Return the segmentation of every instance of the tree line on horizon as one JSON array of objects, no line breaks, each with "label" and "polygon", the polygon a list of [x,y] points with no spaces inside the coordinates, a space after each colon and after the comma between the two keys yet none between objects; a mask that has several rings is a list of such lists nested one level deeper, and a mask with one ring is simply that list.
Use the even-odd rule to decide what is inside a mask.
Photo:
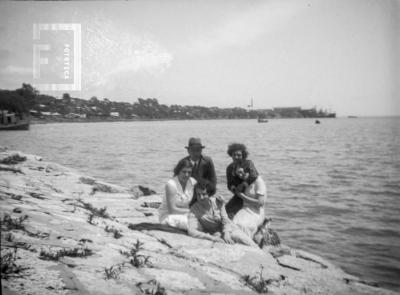
[{"label": "tree line on horizon", "polygon": [[87,100],[79,98],[71,97],[69,93],[64,93],[60,99],[50,95],[42,94],[29,84],[23,83],[21,88],[14,90],[0,90],[0,109],[4,109],[18,114],[27,113],[31,113],[31,115],[40,117],[44,114],[51,114],[63,117],[74,115],[85,115],[86,118],[108,118],[117,116],[122,119],[206,119],[257,118],[257,111],[247,111],[246,109],[237,107],[233,108],[221,108],[215,107],[171,105],[160,104],[156,98],[138,98],[136,102],[132,103],[112,101],[106,97],[101,100],[94,96]]},{"label": "tree line on horizon", "polygon": [[260,117],[274,118],[285,117],[323,117],[327,115],[321,110],[317,111],[316,109],[306,110],[302,110],[299,108],[286,108],[270,110],[249,110],[239,107],[227,108],[179,105],[175,104],[169,106],[164,104],[160,104],[156,98],[139,98],[133,103],[112,101],[107,98],[98,99],[95,95],[88,100],[79,98],[71,97],[69,93],[64,93],[61,99],[50,95],[42,94],[36,89],[29,84],[23,83],[21,88],[14,90],[4,90],[0,89],[0,110],[7,110],[18,115],[30,113],[34,117],[41,118],[50,117],[54,117],[70,119],[74,118],[97,119],[106,119],[111,118],[128,119],[250,119]]}]

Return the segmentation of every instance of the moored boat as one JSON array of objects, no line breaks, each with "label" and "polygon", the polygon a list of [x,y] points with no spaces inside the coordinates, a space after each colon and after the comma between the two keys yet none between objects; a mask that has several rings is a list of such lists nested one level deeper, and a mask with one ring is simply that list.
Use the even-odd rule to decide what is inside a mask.
[{"label": "moored boat", "polygon": [[258,121],[258,123],[267,123],[268,121],[268,119],[264,118],[260,118],[259,116]]},{"label": "moored boat", "polygon": [[30,122],[30,118],[24,115],[18,116],[14,113],[6,111],[7,110],[4,110],[0,111],[0,131],[5,130],[29,130]]}]

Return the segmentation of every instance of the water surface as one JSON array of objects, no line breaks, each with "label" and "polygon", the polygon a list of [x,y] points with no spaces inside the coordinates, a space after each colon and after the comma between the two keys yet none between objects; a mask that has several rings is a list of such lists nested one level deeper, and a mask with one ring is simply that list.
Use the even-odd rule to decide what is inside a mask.
[{"label": "water surface", "polygon": [[400,118],[370,118],[344,119],[322,119],[318,126],[310,119],[291,119],[271,120],[267,123],[260,124],[253,120],[162,121],[89,123],[63,123],[40,125],[32,125],[30,131],[12,131],[0,133],[0,144],[9,148],[40,155],[49,161],[54,161],[107,181],[126,186],[138,184],[148,186],[162,194],[165,181],[171,176],[175,163],[187,154],[184,148],[190,136],[201,137],[205,146],[204,154],[211,156],[215,163],[218,180],[218,193],[228,196],[225,179],[225,168],[231,161],[226,152],[229,142],[243,142],[248,146],[252,160],[267,184],[268,192],[266,211],[273,219],[273,227],[278,230],[281,238],[285,244],[312,252],[329,259],[349,273],[377,282],[382,286],[400,291]]}]

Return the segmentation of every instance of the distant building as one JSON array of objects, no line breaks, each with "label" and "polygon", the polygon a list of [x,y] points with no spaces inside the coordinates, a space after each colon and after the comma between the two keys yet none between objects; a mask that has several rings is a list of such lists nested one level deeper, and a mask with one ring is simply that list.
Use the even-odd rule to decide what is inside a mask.
[{"label": "distant building", "polygon": [[115,118],[120,117],[119,112],[110,112],[110,116]]},{"label": "distant building", "polygon": [[57,112],[41,112],[42,115],[46,117],[46,116],[49,117],[61,117],[61,114]]},{"label": "distant building", "polygon": [[85,114],[69,113],[70,114],[66,114],[65,117],[66,118],[72,119],[73,118],[85,118],[88,116]]},{"label": "distant building", "polygon": [[277,107],[273,108],[273,111],[278,112],[285,112],[300,111],[301,109],[301,107]]},{"label": "distant building", "polygon": [[278,117],[285,117],[294,118],[303,117],[301,113],[301,107],[276,107],[278,108],[274,108],[273,111]]},{"label": "distant building", "polygon": [[36,110],[32,109],[29,110],[30,115],[35,116],[33,117],[38,117],[40,114],[41,113]]}]

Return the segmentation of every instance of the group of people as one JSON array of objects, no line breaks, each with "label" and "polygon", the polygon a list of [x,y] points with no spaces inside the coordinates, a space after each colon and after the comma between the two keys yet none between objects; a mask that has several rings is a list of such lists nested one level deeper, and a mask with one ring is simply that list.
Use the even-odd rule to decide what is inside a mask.
[{"label": "group of people", "polygon": [[264,223],[264,206],[266,198],[266,185],[258,173],[252,161],[248,159],[248,152],[246,146],[240,143],[229,144],[227,153],[233,159],[226,169],[227,188],[234,195],[227,203],[221,195],[216,195],[217,179],[213,162],[211,158],[202,154],[202,150],[206,147],[202,145],[200,138],[190,138],[186,148],[189,155],[178,162],[173,171],[173,177],[166,183],[165,194],[159,209],[159,218],[161,223],[187,231],[190,236],[219,242],[232,243],[240,243],[251,246],[257,246],[253,239],[258,229]]}]

